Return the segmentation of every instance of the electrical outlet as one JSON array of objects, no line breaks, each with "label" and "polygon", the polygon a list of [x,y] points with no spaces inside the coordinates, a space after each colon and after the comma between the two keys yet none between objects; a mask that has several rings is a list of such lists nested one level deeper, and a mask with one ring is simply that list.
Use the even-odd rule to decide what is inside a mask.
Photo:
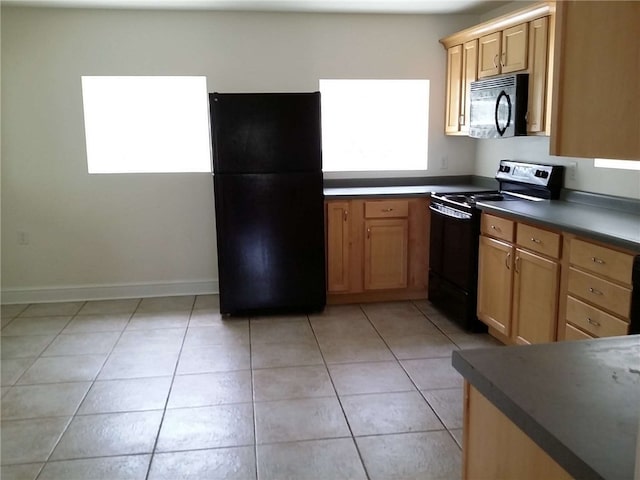
[{"label": "electrical outlet", "polygon": [[568,175],[567,175],[569,180],[576,180],[577,172],[577,162],[569,162],[566,167]]},{"label": "electrical outlet", "polygon": [[18,245],[24,246],[29,245],[29,236],[27,232],[22,231],[18,231],[17,234],[17,241]]},{"label": "electrical outlet", "polygon": [[448,168],[448,157],[447,155],[443,155],[441,158],[441,164],[440,168],[443,169],[443,170]]}]

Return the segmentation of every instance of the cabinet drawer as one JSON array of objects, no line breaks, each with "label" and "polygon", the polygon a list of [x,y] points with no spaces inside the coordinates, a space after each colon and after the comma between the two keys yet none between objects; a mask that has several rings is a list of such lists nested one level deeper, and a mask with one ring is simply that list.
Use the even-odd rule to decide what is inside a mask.
[{"label": "cabinet drawer", "polygon": [[584,272],[575,269],[571,267],[569,272],[568,291],[572,294],[585,300],[590,303],[603,308],[616,314],[626,319],[630,312],[631,290],[617,285]]},{"label": "cabinet drawer", "polygon": [[565,341],[578,340],[589,340],[595,338],[569,324],[566,324],[565,329]]},{"label": "cabinet drawer", "polygon": [[408,216],[408,200],[382,200],[378,201],[365,201],[365,218],[402,218]]},{"label": "cabinet drawer", "polygon": [[511,242],[513,241],[515,222],[510,220],[488,214],[483,214],[481,222],[481,230],[483,234],[493,237]]},{"label": "cabinet drawer", "polygon": [[518,223],[517,228],[517,244],[527,249],[555,258],[559,258],[560,252],[560,234],[545,230],[525,224]]},{"label": "cabinet drawer", "polygon": [[633,260],[633,256],[607,248],[576,239],[572,239],[570,247],[570,263],[589,271],[629,285],[631,284],[631,276]]},{"label": "cabinet drawer", "polygon": [[628,334],[628,324],[615,317],[582,302],[568,295],[567,302],[566,320],[579,327],[595,337],[604,337],[624,335]]}]

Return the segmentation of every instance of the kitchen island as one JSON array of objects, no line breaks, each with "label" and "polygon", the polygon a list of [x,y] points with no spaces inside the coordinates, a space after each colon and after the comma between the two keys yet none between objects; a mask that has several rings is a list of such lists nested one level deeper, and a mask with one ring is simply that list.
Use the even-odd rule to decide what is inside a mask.
[{"label": "kitchen island", "polygon": [[[540,468],[546,460],[539,455],[548,456],[552,463],[547,478],[614,479],[633,479],[640,414],[640,336],[633,335],[584,341],[460,351],[454,352],[452,363],[465,379],[464,478],[490,478],[491,474],[503,477],[516,474],[518,478],[533,478],[531,468]],[[531,445],[542,452],[526,457],[518,465],[508,452],[492,447],[513,445],[516,441],[505,442],[511,434],[502,429],[478,431],[478,425],[487,424],[486,416],[478,422],[477,413],[490,411],[494,409],[516,433],[532,441]],[[478,409],[476,404],[485,402],[489,406]]]}]

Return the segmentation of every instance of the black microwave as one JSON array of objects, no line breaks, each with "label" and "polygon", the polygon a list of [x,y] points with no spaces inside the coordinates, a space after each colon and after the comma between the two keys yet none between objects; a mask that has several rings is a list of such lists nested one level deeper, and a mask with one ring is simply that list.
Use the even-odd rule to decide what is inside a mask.
[{"label": "black microwave", "polygon": [[500,138],[526,135],[527,131],[528,86],[529,74],[513,74],[498,77],[494,77],[471,82],[470,87],[470,113],[469,136],[476,138]]}]

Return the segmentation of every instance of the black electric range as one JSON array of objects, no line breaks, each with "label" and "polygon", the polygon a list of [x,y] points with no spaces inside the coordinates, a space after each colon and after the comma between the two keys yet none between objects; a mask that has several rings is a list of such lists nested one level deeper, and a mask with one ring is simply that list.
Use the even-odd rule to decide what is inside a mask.
[{"label": "black electric range", "polygon": [[430,259],[428,297],[431,302],[466,329],[473,331],[486,331],[486,326],[477,319],[476,312],[478,264],[478,247],[481,211],[476,207],[476,202],[489,201],[544,201],[558,198],[562,187],[564,167],[560,166],[501,160],[495,177],[499,183],[499,191],[447,194],[432,193],[431,200]]}]

